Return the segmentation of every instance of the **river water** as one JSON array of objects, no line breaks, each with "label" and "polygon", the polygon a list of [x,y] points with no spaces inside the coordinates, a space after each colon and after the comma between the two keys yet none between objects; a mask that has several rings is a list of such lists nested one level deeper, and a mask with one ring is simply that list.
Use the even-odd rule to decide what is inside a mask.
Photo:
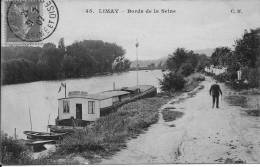
[{"label": "river water", "polygon": [[[29,110],[30,108],[32,123],[32,129],[35,131],[47,131],[48,120],[50,124],[54,124],[58,113],[58,98],[64,97],[64,90],[58,93],[61,81],[39,81],[38,82],[1,86],[1,130],[7,133],[11,136],[14,136],[14,130],[16,127],[16,133],[18,136],[18,138],[25,138],[25,135],[23,135],[23,131],[30,130],[30,123]],[[128,72],[120,73],[107,76],[101,76],[93,77],[85,79],[70,79],[64,80],[61,82],[66,82],[67,88],[67,92],[76,90],[85,91],[89,93],[96,93],[102,91],[109,90],[113,89],[113,82],[115,82],[116,88],[127,86],[135,86],[137,82],[137,75],[136,71],[130,71]],[[145,71],[138,71],[139,79],[139,84],[146,84],[153,85],[159,88],[159,81],[158,79],[162,78],[163,73],[159,70]]]}]

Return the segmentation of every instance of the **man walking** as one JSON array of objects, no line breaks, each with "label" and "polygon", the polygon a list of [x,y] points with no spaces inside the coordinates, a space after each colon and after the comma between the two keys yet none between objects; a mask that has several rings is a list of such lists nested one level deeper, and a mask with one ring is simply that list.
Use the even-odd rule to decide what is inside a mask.
[{"label": "man walking", "polygon": [[219,85],[217,84],[217,80],[216,83],[212,85],[209,92],[212,97],[212,99],[213,105],[212,103],[212,108],[214,108],[216,102],[216,108],[219,108],[219,96],[220,94],[222,97],[222,92]]}]

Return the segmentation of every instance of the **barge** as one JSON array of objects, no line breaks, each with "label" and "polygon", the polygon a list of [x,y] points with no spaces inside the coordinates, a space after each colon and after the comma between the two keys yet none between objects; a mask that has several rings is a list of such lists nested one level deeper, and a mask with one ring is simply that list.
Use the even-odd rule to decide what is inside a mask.
[{"label": "barge", "polygon": [[69,92],[68,97],[58,99],[58,116],[55,121],[55,125],[48,125],[48,126],[52,132],[59,133],[72,132],[74,128],[80,129],[85,126],[89,125],[101,117],[116,111],[117,108],[125,104],[135,100],[147,97],[152,97],[156,95],[157,91],[156,87],[149,85],[137,85],[139,86],[128,87],[124,87],[117,89],[106,91],[94,94],[89,94],[86,92],[79,91],[75,91]]}]

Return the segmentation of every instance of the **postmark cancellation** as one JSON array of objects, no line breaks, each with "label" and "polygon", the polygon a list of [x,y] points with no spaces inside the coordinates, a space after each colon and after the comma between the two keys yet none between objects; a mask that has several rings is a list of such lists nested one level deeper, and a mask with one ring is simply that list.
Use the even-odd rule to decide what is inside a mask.
[{"label": "postmark cancellation", "polygon": [[55,31],[58,25],[59,19],[59,12],[54,0],[6,0],[2,2],[2,6],[3,10],[2,15],[4,24],[2,24],[2,34],[4,38],[4,44],[8,44],[11,43],[15,44],[24,43],[37,43],[43,41],[52,35]]}]

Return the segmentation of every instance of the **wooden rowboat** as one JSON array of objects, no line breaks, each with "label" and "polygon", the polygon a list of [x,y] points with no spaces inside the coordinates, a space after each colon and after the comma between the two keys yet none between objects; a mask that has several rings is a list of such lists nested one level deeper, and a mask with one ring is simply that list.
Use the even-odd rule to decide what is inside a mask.
[{"label": "wooden rowboat", "polygon": [[31,140],[33,141],[28,140],[26,144],[27,145],[35,152],[37,152],[47,149],[43,146],[46,144],[56,144],[56,141],[54,140],[37,140],[35,141]]},{"label": "wooden rowboat", "polygon": [[66,134],[69,134],[67,133],[52,133],[42,132],[28,131],[24,131],[24,134],[28,136],[27,137],[28,139],[37,140],[59,140],[63,138]]}]

